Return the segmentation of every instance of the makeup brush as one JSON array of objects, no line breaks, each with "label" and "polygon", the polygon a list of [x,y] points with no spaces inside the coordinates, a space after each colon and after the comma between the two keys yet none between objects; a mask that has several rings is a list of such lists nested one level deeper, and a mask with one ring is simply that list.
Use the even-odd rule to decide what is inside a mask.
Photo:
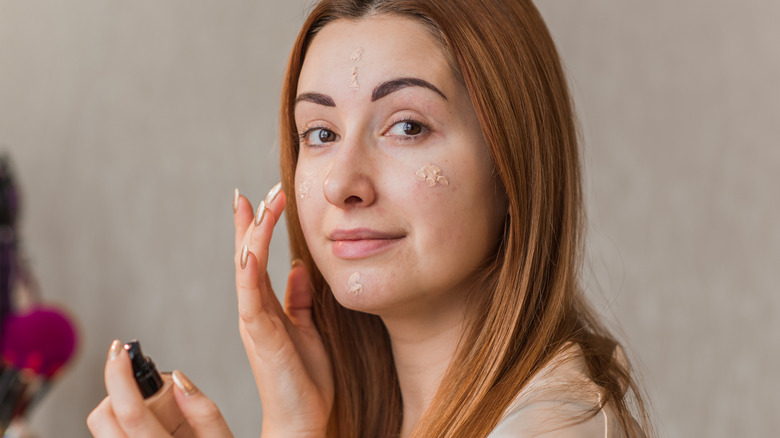
[{"label": "makeup brush", "polygon": [[2,349],[0,353],[4,366],[0,379],[0,431],[9,425],[11,420],[22,415],[44,395],[50,386],[51,381],[72,356],[76,347],[76,333],[68,317],[56,308],[37,307],[24,314],[7,316],[2,328]]}]

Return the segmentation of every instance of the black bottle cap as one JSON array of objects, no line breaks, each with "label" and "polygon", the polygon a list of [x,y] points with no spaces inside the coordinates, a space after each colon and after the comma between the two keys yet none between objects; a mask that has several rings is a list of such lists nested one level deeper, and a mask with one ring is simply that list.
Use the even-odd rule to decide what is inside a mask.
[{"label": "black bottle cap", "polygon": [[148,398],[155,394],[163,385],[163,381],[150,357],[143,356],[140,345],[139,340],[132,340],[123,346],[128,351],[131,361],[135,379],[138,386],[144,398]]}]

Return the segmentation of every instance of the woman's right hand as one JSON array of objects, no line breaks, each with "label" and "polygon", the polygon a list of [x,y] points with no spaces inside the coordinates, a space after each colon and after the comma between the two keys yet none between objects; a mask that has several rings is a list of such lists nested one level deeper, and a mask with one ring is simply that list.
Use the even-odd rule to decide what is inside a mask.
[{"label": "woman's right hand", "polygon": [[235,260],[240,334],[248,357],[263,405],[263,436],[324,437],[334,397],[334,385],[330,360],[312,318],[312,284],[306,267],[297,260],[290,270],[283,308],[273,292],[267,270],[269,245],[274,227],[281,215],[286,203],[286,196],[277,184],[271,191],[255,213],[250,202],[236,191],[234,198],[235,228]]}]

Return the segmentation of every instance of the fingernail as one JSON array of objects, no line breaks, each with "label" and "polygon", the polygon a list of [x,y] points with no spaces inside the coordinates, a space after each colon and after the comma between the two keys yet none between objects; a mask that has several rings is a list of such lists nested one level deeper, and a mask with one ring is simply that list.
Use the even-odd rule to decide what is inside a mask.
[{"label": "fingernail", "polygon": [[112,343],[109,350],[108,356],[109,360],[114,360],[119,354],[121,350],[121,344],[120,340],[116,339],[112,342]]},{"label": "fingernail", "polygon": [[279,182],[271,188],[271,189],[268,193],[266,198],[265,199],[266,204],[268,204],[272,203],[275,198],[277,197],[281,190],[281,182]]},{"label": "fingernail", "polygon": [[245,269],[247,263],[248,255],[248,249],[247,245],[244,245],[242,249],[240,264],[241,262],[241,270]]},{"label": "fingernail", "polygon": [[234,190],[233,203],[233,208],[234,214],[237,212],[239,200],[239,191],[236,187]]},{"label": "fingernail", "polygon": [[304,265],[303,261],[299,258],[297,258],[292,261],[291,266],[293,268]]},{"label": "fingernail", "polygon": [[265,201],[261,201],[259,205],[258,206],[254,221],[255,226],[259,226],[263,219],[266,211],[267,210]]},{"label": "fingernail", "polygon": [[174,370],[172,374],[173,381],[186,396],[191,396],[198,392],[197,387],[188,379],[184,373],[178,370]]}]

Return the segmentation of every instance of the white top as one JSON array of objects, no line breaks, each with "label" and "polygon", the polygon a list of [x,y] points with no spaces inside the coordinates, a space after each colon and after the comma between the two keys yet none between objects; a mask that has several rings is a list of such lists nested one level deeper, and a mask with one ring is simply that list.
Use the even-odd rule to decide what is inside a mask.
[{"label": "white top", "polygon": [[[487,438],[511,438],[524,437],[563,438],[621,438],[626,436],[612,405],[608,404],[602,409],[598,408],[600,404],[600,392],[598,386],[587,376],[587,366],[578,346],[572,345],[559,354],[530,380],[507,410],[496,428],[489,434]],[[595,415],[591,414],[598,409]]]}]

